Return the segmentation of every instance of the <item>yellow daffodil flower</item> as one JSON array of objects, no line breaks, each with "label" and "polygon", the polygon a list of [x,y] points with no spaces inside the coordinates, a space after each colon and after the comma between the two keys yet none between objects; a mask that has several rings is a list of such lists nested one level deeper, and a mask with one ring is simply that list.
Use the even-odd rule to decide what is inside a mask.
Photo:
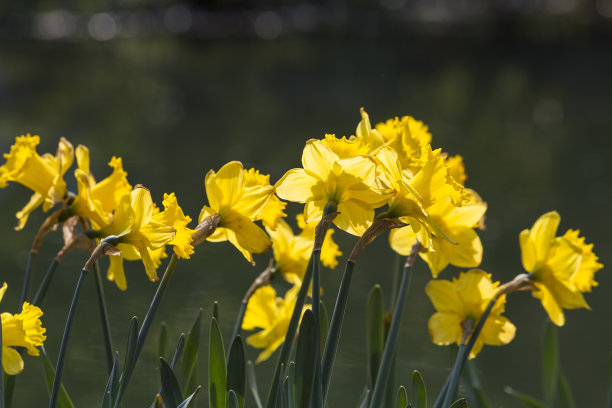
[{"label": "yellow daffodil flower", "polygon": [[223,166],[217,173],[211,170],[205,177],[205,185],[209,206],[204,206],[199,217],[200,224],[208,216],[215,214],[220,215],[220,220],[216,229],[206,240],[213,242],[229,241],[242,253],[249,262],[253,263],[252,253],[262,253],[268,250],[272,243],[266,233],[253,221],[258,220],[268,203],[273,192],[273,187],[269,185],[265,186],[255,183],[248,186],[245,182],[245,175],[242,164],[237,161],[232,161]]},{"label": "yellow daffodil flower", "polygon": [[124,197],[115,211],[113,217],[113,222],[99,231],[99,237],[116,236],[118,243],[117,247],[122,253],[120,257],[112,256],[107,279],[115,281],[120,289],[125,290],[127,286],[123,268],[122,259],[132,260],[141,259],[145,267],[147,275],[152,282],[158,280],[156,269],[161,259],[166,254],[162,254],[164,246],[173,243],[178,247],[177,254],[188,256],[191,250],[191,241],[185,237],[193,233],[186,226],[190,219],[184,216],[173,195],[164,195],[164,211],[158,213],[152,200],[149,190],[138,184],[130,194]]},{"label": "yellow daffodil flower", "polygon": [[530,279],[534,282],[532,292],[533,296],[539,299],[552,322],[559,326],[564,325],[565,321],[563,309],[589,308],[581,292],[590,291],[592,286],[596,286],[593,275],[604,266],[597,262],[597,258],[592,251],[592,245],[585,244],[584,239],[579,237],[579,232],[570,230],[560,237],[555,237],[561,219],[557,212],[553,211],[541,216],[534,224],[530,230],[523,230],[520,234],[519,238],[521,249],[523,266],[529,274]]},{"label": "yellow daffodil flower", "polygon": [[74,148],[64,137],[60,139],[56,155],[46,154],[39,156],[35,149],[40,141],[39,136],[32,136],[28,135],[16,137],[15,144],[11,146],[10,153],[4,154],[6,163],[0,167],[0,188],[6,187],[10,181],[20,183],[34,192],[29,201],[23,209],[17,213],[18,224],[14,229],[21,230],[25,225],[30,213],[41,205],[43,206],[43,211],[47,212],[51,207],[64,199],[66,195],[66,186],[63,176],[72,164],[74,157]]},{"label": "yellow daffodil flower", "polygon": [[[2,335],[2,363],[4,371],[9,375],[16,375],[22,372],[24,367],[24,363],[20,353],[12,347],[22,347],[26,348],[29,355],[38,356],[39,354],[38,346],[42,346],[46,338],[45,333],[46,329],[42,327],[42,323],[40,318],[43,314],[40,308],[34,306],[27,302],[24,302],[21,313],[13,315],[9,313],[1,313]],[[5,283],[0,289],[0,301],[1,301],[7,288],[7,284]]]},{"label": "yellow daffodil flower", "polygon": [[[315,227],[314,223],[306,224],[303,215],[301,214],[297,216],[298,224],[302,231],[299,235],[295,235],[289,225],[283,219],[279,220],[276,230],[266,229],[273,242],[272,246],[274,258],[276,262],[276,271],[282,275],[284,279],[293,284],[297,285],[301,284],[302,280],[310,259],[314,245]],[[326,232],[321,251],[321,261],[324,265],[333,269],[338,265],[337,259],[342,253],[332,237],[334,230],[330,228]]]},{"label": "yellow daffodil flower", "polygon": [[[283,212],[286,207],[286,203],[280,200],[275,194],[271,194],[267,203],[256,219],[261,220],[264,226],[270,229],[275,229],[279,220],[288,215]],[[246,189],[259,187],[266,191],[272,187],[269,181],[270,176],[261,174],[258,170],[254,169],[244,170],[244,185]]]},{"label": "yellow daffodil flower", "polygon": [[[483,219],[487,206],[475,192],[471,191],[471,200],[460,207],[456,207],[449,198],[439,202],[428,208],[427,212],[430,218],[454,243],[441,239],[433,239],[429,251],[419,253],[422,259],[426,261],[434,278],[449,264],[461,267],[475,267],[481,264],[483,251],[482,243],[474,228],[480,225]],[[403,228],[395,229],[390,232],[389,241],[392,248],[401,255],[407,256],[417,239],[416,235],[413,231],[411,225]]]},{"label": "yellow daffodil flower", "polygon": [[306,222],[318,222],[322,217],[325,206],[329,203],[336,203],[339,214],[334,220],[334,224],[339,228],[353,235],[361,236],[372,223],[374,216],[374,209],[383,206],[395,193],[389,189],[380,189],[376,187],[377,182],[376,163],[374,159],[368,156],[360,156],[342,159],[324,143],[319,140],[312,139],[308,141],[303,151],[302,160],[303,168],[297,168],[288,171],[275,186],[278,196],[283,199],[295,202],[305,203],[304,214]]},{"label": "yellow daffodil flower", "polygon": [[246,340],[247,344],[257,348],[266,349],[257,356],[256,364],[268,359],[277,348],[283,343],[296,302],[300,286],[296,285],[285,293],[284,298],[276,297],[276,292],[273,287],[269,285],[265,285],[256,290],[249,300],[242,324],[242,329],[247,330],[251,330],[262,329],[262,330],[249,336]]},{"label": "yellow daffodil flower", "polygon": [[367,145],[371,153],[375,154],[378,149],[382,146],[388,146],[392,148],[397,152],[403,168],[408,169],[416,173],[415,168],[421,167],[421,149],[431,143],[432,137],[428,130],[428,126],[410,116],[406,116],[399,118],[389,119],[383,123],[378,123],[373,129],[370,123],[369,116],[362,107],[361,112],[362,119],[358,125],[356,133],[358,137],[363,137],[363,144]]},{"label": "yellow daffodil flower", "polygon": [[[491,275],[481,270],[472,270],[462,273],[451,281],[443,280],[431,280],[426,288],[426,292],[437,312],[429,318],[428,326],[431,339],[437,345],[461,344],[466,328],[470,330],[475,327],[490,302],[498,290],[499,282],[491,282]],[[506,296],[502,294],[493,307],[471,352],[469,358],[474,358],[479,352],[484,344],[491,345],[501,345],[508,344],[515,336],[516,328],[507,318],[500,315],[504,312]]]},{"label": "yellow daffodil flower", "polygon": [[75,175],[78,185],[78,193],[68,210],[74,214],[91,221],[93,229],[99,229],[111,222],[111,217],[112,213],[117,207],[122,197],[131,194],[132,187],[127,180],[127,172],[124,171],[122,165],[122,159],[113,156],[108,164],[113,170],[112,174],[96,184],[94,176],[90,173],[90,163],[89,150],[84,145],[78,145],[76,151],[77,164],[78,168],[75,171]]},{"label": "yellow daffodil flower", "polygon": [[[423,147],[423,154],[427,154],[427,160],[423,166],[414,176],[403,168],[396,151],[387,146],[382,146],[377,153],[376,157],[382,165],[387,174],[386,178],[393,189],[399,192],[389,201],[389,209],[380,217],[396,218],[409,225],[416,237],[423,247],[429,250],[434,250],[434,240],[445,239],[452,244],[456,244],[448,234],[432,217],[431,212],[440,220],[447,216],[456,206],[456,198],[457,194],[464,196],[463,187],[457,185],[451,178],[443,156],[440,149],[432,151],[430,146]],[[406,237],[410,241],[400,242],[396,232],[394,234],[394,247],[403,249],[410,248],[415,242],[411,235]],[[462,226],[473,217],[465,220],[449,219],[449,223]]]}]

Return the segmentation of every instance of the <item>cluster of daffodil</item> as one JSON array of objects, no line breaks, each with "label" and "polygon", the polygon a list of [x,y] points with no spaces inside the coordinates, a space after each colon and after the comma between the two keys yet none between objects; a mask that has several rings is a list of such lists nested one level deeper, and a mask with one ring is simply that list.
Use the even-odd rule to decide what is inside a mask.
[{"label": "cluster of daffodil", "polygon": [[[389,245],[399,254],[408,257],[377,382],[368,397],[371,407],[380,407],[393,353],[410,271],[417,255],[426,262],[434,278],[425,289],[436,311],[427,324],[433,342],[438,345],[459,344],[458,361],[476,356],[484,345],[504,345],[515,337],[516,327],[503,315],[507,294],[517,290],[531,290],[556,325],[564,325],[563,309],[589,308],[582,294],[597,285],[593,276],[602,267],[592,248],[574,229],[556,238],[560,217],[555,211],[542,215],[531,228],[520,233],[523,266],[527,272],[502,285],[492,280],[491,274],[478,269],[484,252],[477,230],[483,229],[487,205],[476,192],[464,185],[467,179],[462,156],[452,156],[433,146],[427,125],[409,116],[388,120],[373,127],[364,109],[354,136],[339,138],[332,134],[306,142],[302,156],[302,167],[289,170],[277,183],[271,185],[269,177],[234,160],[205,176],[207,203],[199,213],[198,224],[190,228],[191,218],[183,213],[174,193],[163,195],[162,208],[155,205],[148,188],[130,185],[120,157],[110,159],[111,174],[98,182],[91,172],[89,150],[80,144],[75,150],[68,140],[61,138],[56,154],[37,154],[38,136],[18,136],[0,170],[0,189],[15,181],[34,191],[29,203],[17,214],[17,230],[23,229],[31,213],[41,205],[44,212],[56,208],[40,229],[30,255],[34,256],[45,234],[55,225],[63,222],[65,244],[55,260],[56,264],[72,248],[88,248],[91,252],[77,285],[58,361],[54,391],[58,393],[64,354],[74,309],[83,277],[102,255],[111,255],[107,276],[121,290],[128,288],[122,261],[142,260],[149,281],[158,281],[157,269],[166,256],[166,246],[172,246],[173,256],[138,336],[137,357],[159,302],[178,259],[189,259],[198,243],[229,241],[253,264],[253,256],[272,249],[273,261],[246,293],[234,333],[261,329],[247,338],[247,343],[263,350],[256,361],[266,360],[283,344],[271,393],[274,404],[278,383],[285,375],[290,350],[301,315],[311,314],[319,328],[319,263],[334,269],[342,253],[332,237],[330,225],[359,238],[349,256],[326,343],[316,347],[312,397],[315,408],[325,403],[353,267],[360,252],[377,236],[390,230]],[[6,374],[15,375],[24,368],[20,353],[11,347],[26,347],[30,355],[36,355],[45,338],[40,319],[43,311],[24,300],[22,313],[16,315],[2,314],[3,363]],[[304,204],[303,213],[296,218],[301,232],[296,235],[286,218],[284,200]],[[453,398],[462,363],[458,363],[438,399],[437,407]],[[68,192],[64,178],[76,158],[76,193]],[[448,265],[470,269],[449,280],[436,279]],[[291,285],[280,298],[271,283],[278,275]],[[46,275],[33,303],[40,304],[50,280]],[[122,387],[126,386],[133,367],[123,370]]]}]

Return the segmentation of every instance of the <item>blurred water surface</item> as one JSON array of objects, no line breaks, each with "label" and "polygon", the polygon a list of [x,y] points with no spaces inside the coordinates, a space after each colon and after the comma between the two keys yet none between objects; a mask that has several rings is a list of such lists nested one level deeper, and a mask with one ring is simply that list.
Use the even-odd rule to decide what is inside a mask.
[{"label": "blurred water surface", "polygon": [[[518,30],[507,36],[491,23],[448,32],[381,32],[363,35],[343,31],[281,36],[269,42],[253,36],[211,39],[163,34],[98,41],[88,38],[54,41],[34,38],[0,39],[0,151],[7,152],[15,136],[28,132],[42,136],[39,152],[54,151],[61,135],[90,147],[93,173],[100,179],[109,173],[106,164],[112,155],[122,156],[132,184],[145,184],[160,204],[163,192],[175,192],[185,211],[195,219],[204,203],[204,173],[234,159],[258,168],[276,180],[288,169],[299,166],[304,141],[332,132],[339,136],[353,134],[363,105],[374,123],[408,113],[430,125],[434,146],[465,157],[470,185],[488,202],[487,229],[481,233],[486,255],[481,267],[503,282],[522,271],[517,235],[542,213],[556,208],[562,215],[561,233],[570,228],[580,228],[604,265],[610,266],[612,193],[610,178],[612,59],[609,36],[576,29],[552,37],[542,34],[553,29],[546,24],[532,26],[533,36]],[[258,256],[254,269],[228,243],[201,245],[191,260],[181,262],[160,309],[125,399],[125,406],[146,406],[159,388],[156,336],[161,322],[166,321],[173,344],[180,332],[188,330],[200,306],[207,322],[215,299],[221,303],[221,328],[228,339],[241,296],[267,262],[268,254]],[[610,323],[612,279],[606,267],[597,276],[600,286],[586,297],[593,310],[568,311],[566,324],[560,331],[562,365],[581,407],[604,406],[612,330]],[[507,314],[518,328],[516,339],[506,348],[486,347],[475,361],[494,406],[517,406],[503,391],[505,385],[540,396],[540,337],[545,315],[538,301],[521,292],[508,298]],[[389,295],[396,258],[383,237],[363,254],[356,270],[329,399],[330,407],[355,405],[365,379],[364,305],[370,286],[379,281]],[[454,350],[430,344],[426,322],[434,310],[422,290],[431,276],[421,261],[415,271],[402,329],[396,380],[408,386],[412,369],[421,370],[432,395],[437,393],[454,360]],[[78,406],[97,406],[107,381],[92,279],[88,278],[78,308],[63,381]],[[1,310],[13,310],[20,293],[28,247],[44,215],[34,213],[24,231],[14,232],[15,214],[30,197],[24,188],[14,185],[0,192],[1,276],[10,285]],[[140,262],[126,264],[129,288],[124,293],[105,281],[115,347],[123,354],[130,317],[143,317],[156,286],[147,280]],[[44,306],[48,354],[55,360],[74,286],[86,254],[74,252],[62,263]],[[46,406],[41,361],[27,357],[25,372],[17,378],[16,407]],[[59,233],[50,234],[36,260],[36,283],[62,243]],[[342,267],[323,273],[324,299],[331,313]],[[206,384],[208,323],[204,324],[199,381]],[[261,392],[265,394],[276,356],[259,366]],[[336,232],[346,255],[355,238]],[[458,272],[450,266],[441,277],[449,279]],[[70,189],[76,189],[71,171],[66,175]],[[198,406],[205,406],[206,390],[202,391]],[[296,204],[288,206],[293,217],[300,209]],[[249,348],[248,357],[255,359],[257,352]]]}]

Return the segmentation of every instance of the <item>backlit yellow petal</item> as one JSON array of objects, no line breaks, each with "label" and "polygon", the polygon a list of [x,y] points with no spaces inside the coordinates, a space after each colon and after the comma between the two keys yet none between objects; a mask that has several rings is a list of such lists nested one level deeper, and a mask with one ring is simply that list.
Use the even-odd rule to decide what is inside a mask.
[{"label": "backlit yellow petal", "polygon": [[291,169],[275,184],[275,190],[278,196],[282,199],[294,202],[304,203],[311,198],[318,196],[315,188],[321,181],[310,173],[303,169]]},{"label": "backlit yellow petal", "polygon": [[439,345],[448,345],[460,341],[462,332],[460,315],[454,313],[438,312],[430,317],[428,324],[429,333],[433,343]]},{"label": "backlit yellow petal", "polygon": [[324,179],[326,178],[331,171],[333,163],[338,160],[338,156],[329,149],[321,140],[312,139],[307,142],[302,155],[302,162],[303,168],[315,174]]},{"label": "backlit yellow petal", "polygon": [[374,216],[374,209],[370,206],[362,202],[355,200],[345,201],[339,203],[337,209],[339,213],[334,220],[334,224],[339,228],[353,235],[362,236],[363,234],[372,223]]},{"label": "backlit yellow petal", "polygon": [[271,285],[265,285],[255,291],[249,300],[242,324],[242,328],[245,330],[253,330],[257,328],[266,328],[273,324],[273,318],[276,312],[276,292]]},{"label": "backlit yellow petal", "polygon": [[24,363],[22,358],[18,351],[10,347],[2,346],[2,363],[4,371],[9,375],[17,375],[22,372],[24,367]]},{"label": "backlit yellow petal", "polygon": [[459,313],[462,309],[461,299],[458,296],[455,283],[445,280],[432,280],[426,286],[425,291],[437,311],[451,313],[455,312]]}]

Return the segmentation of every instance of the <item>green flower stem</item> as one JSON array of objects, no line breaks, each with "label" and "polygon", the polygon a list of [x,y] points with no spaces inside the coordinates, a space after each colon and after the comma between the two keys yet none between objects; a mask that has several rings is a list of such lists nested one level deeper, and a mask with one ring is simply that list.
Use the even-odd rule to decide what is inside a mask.
[{"label": "green flower stem", "polygon": [[395,352],[401,319],[411,278],[411,269],[418,253],[422,249],[421,245],[417,242],[413,247],[411,253],[408,257],[405,265],[399,289],[397,301],[393,314],[391,324],[381,360],[381,362],[374,388],[370,405],[371,408],[377,408],[383,406],[383,402],[385,398],[385,393],[387,389],[387,382],[390,376],[393,360],[393,356]]},{"label": "green flower stem", "polygon": [[355,265],[355,261],[347,261],[340,286],[336,303],[333,313],[329,328],[328,336],[323,355],[322,381],[323,402],[327,397],[330,382],[342,325],[345,310],[353,271]]},{"label": "green flower stem", "polygon": [[[287,362],[297,330],[312,277],[314,268],[315,253],[318,247],[319,252],[328,226],[338,214],[336,211],[336,203],[331,202],[326,205],[322,219],[317,226],[315,234],[315,243],[313,253],[309,261],[297,298],[288,327],[284,342],[283,343],[266,403],[266,408],[275,408],[278,392],[279,379],[284,373],[284,367],[288,366]],[[313,295],[320,290],[313,285]],[[313,309],[314,307],[314,295],[313,297]],[[319,304],[317,299],[317,309]],[[317,320],[317,328],[319,324]]]},{"label": "green flower stem", "polygon": [[174,273],[176,265],[179,259],[175,253],[173,253],[148,310],[139,332],[137,343],[132,361],[123,369],[122,377],[120,383],[120,388],[114,406],[117,408],[126,389],[143,346],[154,318],[156,312],[163,296]]},{"label": "green flower stem", "polygon": [[[271,258],[267,267],[253,282],[245,294],[241,302],[240,307],[231,338],[231,342],[239,335],[246,310],[250,298],[257,289],[269,283],[276,269],[275,270],[274,258]],[[229,354],[230,348],[228,348],[228,354],[227,358],[229,358]]]},{"label": "green flower stem", "polygon": [[269,393],[267,398],[266,405],[267,408],[275,408],[278,389],[279,378],[284,375],[283,368],[287,362],[297,330],[304,305],[310,285],[312,276],[312,269],[311,267],[313,258],[311,257],[307,268],[299,291],[297,297],[296,304],[292,313],[291,319],[289,323],[286,336],[282,346]]},{"label": "green flower stem", "polygon": [[40,307],[45,296],[49,286],[54,276],[56,270],[59,264],[59,259],[55,258],[50,265],[42,280],[40,285],[33,299],[32,304],[36,306]]},{"label": "green flower stem", "polygon": [[96,288],[96,293],[98,300],[99,309],[105,353],[108,372],[111,373],[113,366],[114,357],[113,352],[112,339],[109,320],[102,283],[102,280],[100,274],[98,262],[94,262],[94,280]]},{"label": "green flower stem", "polygon": [[52,408],[56,408],[61,386],[61,380],[67,347],[77,303],[81,288],[85,277],[87,273],[86,269],[82,269],[77,284],[66,322],[65,330],[62,338],[56,369],[51,395],[49,407]]},{"label": "green flower stem", "polygon": [[[319,274],[321,249],[316,246],[313,252],[312,303],[312,309],[316,328],[320,328],[320,287]],[[315,371],[313,389],[313,393],[311,401],[311,408],[322,408],[322,384],[320,338],[320,334],[317,330],[318,335],[317,337]]]},{"label": "green flower stem", "polygon": [[30,250],[27,263],[24,280],[22,288],[22,292],[20,302],[18,308],[19,311],[21,311],[24,302],[28,300],[29,290],[31,284],[33,272],[34,263],[37,253],[37,251]]},{"label": "green flower stem", "polygon": [[454,367],[447,380],[434,405],[434,408],[449,407],[455,395],[461,372],[486,321],[489,316],[492,309],[497,301],[501,296],[515,291],[524,290],[529,290],[532,286],[532,282],[528,275],[524,274],[519,274],[512,280],[501,286],[495,295],[489,302],[484,312],[471,333],[467,333],[470,337],[466,344],[463,340],[458,352]]}]

